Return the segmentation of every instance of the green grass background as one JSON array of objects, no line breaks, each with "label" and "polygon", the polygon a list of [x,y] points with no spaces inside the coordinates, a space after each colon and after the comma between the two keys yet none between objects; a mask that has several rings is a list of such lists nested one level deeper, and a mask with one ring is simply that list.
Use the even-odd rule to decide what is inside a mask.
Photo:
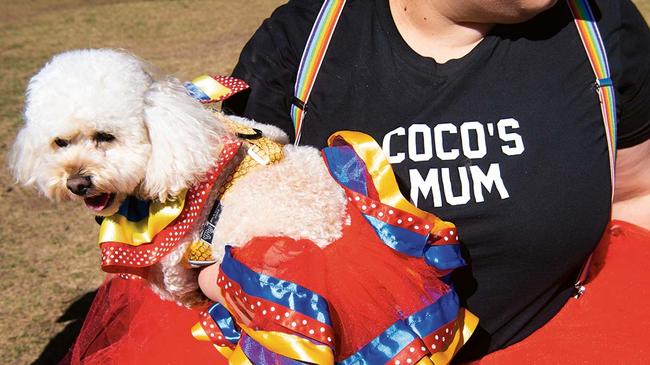
[{"label": "green grass background", "polygon": [[[68,49],[108,47],[125,48],[184,80],[203,73],[229,74],[243,45],[264,18],[283,0],[148,1],[70,0],[0,0],[0,165],[0,342],[0,364],[28,364],[38,358],[45,345],[68,324],[65,320],[57,320],[69,306],[85,293],[94,290],[101,282],[103,275],[99,270],[98,249],[94,243],[97,227],[92,218],[78,204],[66,203],[55,206],[38,196],[35,192],[16,186],[4,167],[7,150],[21,124],[21,112],[26,81],[54,54]],[[636,0],[643,13],[650,16],[650,0]]]},{"label": "green grass background", "polygon": [[35,360],[52,337],[64,329],[67,322],[56,322],[62,313],[80,296],[96,288],[102,282],[96,239],[97,226],[91,216],[77,204],[68,203],[57,205],[48,202],[34,192],[15,185],[5,166],[6,153],[21,123],[21,112],[26,81],[54,54],[68,49],[110,47],[125,48],[184,80],[204,73],[229,74],[244,44],[265,17],[282,2],[278,0],[196,1],[20,0],[0,0],[0,294],[0,364],[28,364]]}]

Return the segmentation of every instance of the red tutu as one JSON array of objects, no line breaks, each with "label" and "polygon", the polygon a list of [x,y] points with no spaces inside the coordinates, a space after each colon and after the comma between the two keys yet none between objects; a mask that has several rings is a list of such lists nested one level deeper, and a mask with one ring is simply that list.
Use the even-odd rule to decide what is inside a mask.
[{"label": "red tutu", "polygon": [[[253,363],[295,364],[299,363],[338,364],[369,363],[447,363],[468,338],[476,323],[475,317],[460,307],[458,297],[446,280],[452,269],[465,264],[460,253],[455,225],[416,208],[401,196],[388,162],[377,144],[368,136],[352,132],[341,132],[329,140],[332,146],[323,150],[323,157],[334,179],[341,185],[347,196],[346,219],[341,238],[322,248],[307,240],[296,240],[284,237],[256,237],[242,247],[227,248],[216,282],[225,301],[210,308],[210,313],[202,316],[203,338],[221,348],[229,359],[245,358]],[[239,336],[233,335],[240,328]]]},{"label": "red tutu", "polygon": [[647,364],[650,360],[650,349],[647,345],[647,333],[650,326],[650,316],[647,311],[650,306],[650,277],[645,270],[650,258],[650,231],[626,222],[612,221],[595,253],[586,293],[578,300],[570,299],[559,313],[546,325],[521,342],[505,349],[489,355],[473,364],[487,365],[494,364],[504,365],[513,364]]},{"label": "red tutu", "polygon": [[[646,311],[650,303],[650,283],[643,271],[650,258],[646,245],[650,242],[650,232],[625,222],[614,221],[604,237],[595,258],[596,275],[593,275],[586,294],[579,300],[571,299],[556,318],[522,342],[487,356],[477,364],[572,364],[583,363],[588,364],[611,363],[645,364],[650,357],[650,353],[644,343],[645,333],[650,324]],[[161,301],[142,280],[126,280],[115,277],[107,279],[100,288],[89,312],[79,337],[62,364],[174,364],[195,363],[224,364],[228,362],[211,347],[195,340],[189,330],[196,321],[199,309],[189,310],[172,303]],[[359,294],[357,307],[337,313],[337,322],[354,324],[344,331],[368,337],[381,326],[379,319],[385,322],[391,317],[374,313],[374,304],[384,302],[384,298],[397,298],[398,294],[414,288],[409,284],[372,291],[386,296],[377,301],[376,297],[352,280],[343,280],[332,287],[324,287],[326,292],[337,292],[336,286],[348,287]],[[392,270],[401,271],[389,258],[386,267],[367,267],[363,262],[370,262],[365,252],[355,251],[360,260],[359,275],[368,269],[379,280]],[[287,251],[306,248],[310,253],[316,250],[310,242],[283,240]],[[333,246],[328,263],[336,272],[347,272],[346,265],[336,260]],[[268,239],[258,240],[250,249],[268,253]],[[313,278],[306,281],[319,280],[316,271],[308,270]],[[250,264],[266,266],[261,259]],[[346,312],[349,317],[358,317],[351,322],[346,321]],[[364,240],[360,240],[360,248],[364,246]],[[333,304],[340,301],[332,297]]]},{"label": "red tutu", "polygon": [[[233,257],[254,271],[299,284],[324,297],[327,301],[332,319],[332,326],[338,340],[336,346],[338,360],[347,358],[396,322],[434,302],[450,291],[450,287],[439,279],[442,272],[433,268],[420,258],[399,254],[379,240],[375,232],[356,209],[349,207],[350,225],[345,227],[342,238],[323,249],[306,240],[295,241],[290,239],[273,237],[257,238],[250,242],[242,249],[233,250]],[[246,310],[252,326],[263,328],[268,320],[255,311]]]},{"label": "red tutu", "polygon": [[198,317],[199,308],[191,310],[161,299],[149,289],[148,284],[143,280],[129,280],[110,275],[99,289],[87,316],[77,340],[64,360],[60,364],[86,365],[121,364],[223,364],[227,363],[213,348],[195,340],[192,336],[191,329]]}]

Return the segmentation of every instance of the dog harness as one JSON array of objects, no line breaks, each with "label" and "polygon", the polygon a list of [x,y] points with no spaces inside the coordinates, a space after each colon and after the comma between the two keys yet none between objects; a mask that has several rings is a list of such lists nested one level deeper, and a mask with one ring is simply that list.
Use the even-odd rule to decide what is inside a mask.
[{"label": "dog harness", "polygon": [[242,160],[238,163],[233,171],[228,176],[219,189],[216,200],[213,205],[207,221],[204,225],[200,235],[200,240],[192,243],[186,252],[185,257],[187,263],[192,267],[201,267],[210,265],[217,261],[212,255],[211,243],[222,208],[221,201],[235,183],[249,172],[254,169],[260,166],[265,166],[279,162],[284,157],[282,145],[265,137],[259,130],[240,124],[234,122],[230,120],[226,120],[226,125],[229,130],[234,133],[242,140],[246,149],[246,153]]},{"label": "dog harness", "polygon": [[[102,256],[102,270],[111,273],[121,273],[125,278],[147,277],[149,268],[158,262],[176,247],[191,230],[204,209],[212,209],[208,220],[204,225],[199,240],[191,244],[184,255],[190,267],[206,266],[217,261],[212,257],[210,244],[221,207],[220,201],[228,192],[235,182],[257,167],[276,163],[283,158],[282,145],[263,136],[260,131],[228,120],[226,127],[240,138],[225,137],[221,140],[224,146],[212,170],[207,173],[203,181],[180,194],[176,199],[163,203],[159,201],[144,201],[132,196],[127,197],[120,207],[117,213],[102,220],[99,235],[99,244]],[[205,207],[209,196],[214,187],[218,186],[217,197],[212,207]]]}]

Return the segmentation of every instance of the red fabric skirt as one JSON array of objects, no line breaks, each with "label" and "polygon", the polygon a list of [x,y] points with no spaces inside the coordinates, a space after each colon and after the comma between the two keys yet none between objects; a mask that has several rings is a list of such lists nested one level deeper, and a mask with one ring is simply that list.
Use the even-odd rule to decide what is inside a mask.
[{"label": "red fabric skirt", "polygon": [[[481,365],[538,364],[647,364],[650,360],[650,348],[645,337],[650,329],[650,316],[647,312],[650,304],[650,276],[644,271],[650,260],[650,231],[625,222],[613,221],[607,231],[594,257],[591,279],[584,296],[578,300],[571,299],[553,320],[523,341],[472,363]],[[110,277],[99,289],[77,341],[61,364],[223,364],[227,363],[210,344],[195,340],[190,333],[191,326],[197,322],[199,309],[190,310],[169,302],[161,301],[142,280],[128,280]]]},{"label": "red fabric skirt", "polygon": [[626,222],[612,221],[595,253],[586,292],[580,299],[570,299],[563,308],[551,321],[524,340],[507,348],[491,354],[478,361],[473,361],[472,365],[547,364],[650,364],[650,348],[647,337],[650,332],[650,275],[647,270],[650,263],[650,231]]},{"label": "red fabric skirt", "polygon": [[101,286],[92,304],[78,338],[65,359],[60,364],[87,365],[132,364],[227,364],[222,356],[207,342],[198,342],[191,334],[191,328],[198,321],[199,311],[206,308],[187,309],[172,302],[162,300],[152,291],[144,280],[128,280],[111,276]]},{"label": "red fabric skirt", "polygon": [[[443,272],[429,265],[424,259],[401,254],[384,243],[359,211],[351,207],[347,208],[349,223],[343,227],[342,237],[322,249],[309,240],[296,240],[280,237],[264,237],[254,238],[243,247],[233,250],[233,256],[251,270],[300,285],[324,297],[327,301],[333,329],[337,339],[335,360],[340,361],[352,355],[398,321],[434,303],[451,289],[439,279]],[[253,326],[269,331],[276,324],[264,316],[256,315],[251,311]],[[237,306],[233,298],[226,297],[230,307]],[[286,332],[280,326],[279,331]]]}]

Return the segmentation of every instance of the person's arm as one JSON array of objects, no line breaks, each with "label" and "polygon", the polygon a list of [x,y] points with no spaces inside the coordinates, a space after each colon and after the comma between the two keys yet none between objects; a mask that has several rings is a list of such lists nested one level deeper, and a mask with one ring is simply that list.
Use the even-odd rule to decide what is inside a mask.
[{"label": "person's arm", "polygon": [[613,218],[628,221],[650,230],[650,51],[650,31],[645,21],[630,1],[623,0],[612,3],[599,2],[603,5],[603,11],[618,13],[620,21],[605,40],[612,61],[611,65],[620,106],[620,115],[618,129],[618,146],[616,168],[616,185],[613,210]]},{"label": "person's arm", "polygon": [[618,151],[616,167],[616,182],[615,199],[612,212],[613,218],[630,222],[650,230],[650,139],[638,145]]}]

